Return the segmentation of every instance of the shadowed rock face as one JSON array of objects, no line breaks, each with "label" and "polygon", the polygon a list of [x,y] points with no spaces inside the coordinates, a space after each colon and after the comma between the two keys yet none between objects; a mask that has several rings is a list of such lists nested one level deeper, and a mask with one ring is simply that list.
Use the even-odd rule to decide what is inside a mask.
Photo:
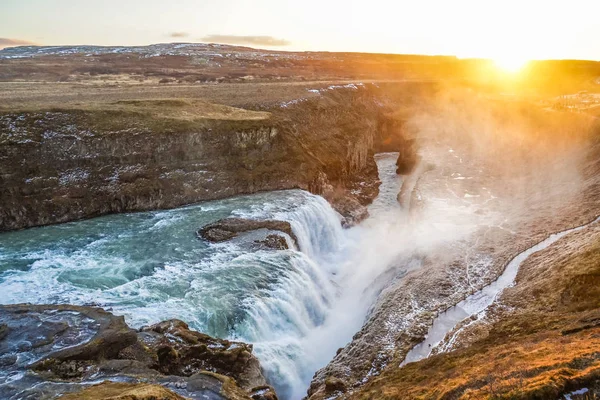
[{"label": "shadowed rock face", "polygon": [[198,236],[211,242],[220,242],[232,239],[241,233],[263,229],[276,231],[280,231],[287,234],[297,243],[297,239],[292,230],[290,223],[286,221],[274,220],[254,220],[242,218],[225,218],[202,227],[197,233]]},{"label": "shadowed rock face", "polygon": [[[217,339],[192,330],[181,320],[168,320],[136,331],[128,327],[123,319],[98,308],[71,306],[14,305],[0,307],[0,374],[6,376],[21,376],[13,381],[2,379],[7,383],[0,385],[0,398],[10,398],[18,393],[28,398],[49,399],[65,393],[73,393],[71,398],[94,399],[114,398],[119,399],[154,399],[207,398],[217,400],[273,400],[277,398],[262,374],[258,360],[252,353],[252,346],[244,343]],[[118,380],[120,384],[105,384],[84,388],[103,379]]]},{"label": "shadowed rock face", "polygon": [[396,164],[397,168],[396,173],[400,175],[407,175],[412,172],[419,162],[419,158],[417,154],[416,147],[416,143],[414,139],[407,140],[402,140],[402,144],[398,147],[399,151],[399,155]]}]

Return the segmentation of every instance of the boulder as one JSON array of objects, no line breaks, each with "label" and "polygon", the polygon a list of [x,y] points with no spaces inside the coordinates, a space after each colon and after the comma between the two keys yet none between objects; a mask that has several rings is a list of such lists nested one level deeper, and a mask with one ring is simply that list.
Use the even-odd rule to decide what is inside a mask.
[{"label": "boulder", "polygon": [[[71,378],[81,376],[88,365],[98,360],[116,357],[120,351],[136,342],[137,338],[136,332],[126,325],[123,317],[115,316],[99,308],[64,305],[22,305],[9,305],[0,307],[0,321],[3,325],[3,336],[0,342],[0,359],[5,360],[5,354],[18,354],[17,360],[8,368],[18,370],[26,367],[41,372],[45,372],[61,378]],[[29,364],[20,360],[38,360]]]},{"label": "boulder", "polygon": [[262,248],[278,250],[284,250],[289,249],[288,243],[283,236],[275,234],[270,234],[265,237],[265,239],[255,241],[255,243],[259,244]]},{"label": "boulder", "polygon": [[328,199],[331,203],[333,208],[342,216],[342,225],[345,229],[356,225],[367,218],[369,215],[367,208],[363,205],[354,197],[350,195],[346,195],[342,196],[336,196]]},{"label": "boulder", "polygon": [[163,374],[167,375],[190,376],[200,371],[210,371],[233,378],[240,387],[249,390],[257,386],[266,385],[266,380],[261,372],[259,360],[252,354],[252,345],[240,342],[217,339],[196,331],[190,330],[187,324],[182,321],[174,319],[165,321],[142,329],[139,335],[140,342],[152,353],[156,354],[157,362],[153,367]]},{"label": "boulder", "polygon": [[287,234],[297,243],[297,239],[292,230],[291,224],[287,221],[273,220],[255,220],[243,218],[225,218],[210,224],[206,225],[197,231],[197,236],[211,242],[220,242],[232,239],[241,233],[264,229],[283,232]]}]

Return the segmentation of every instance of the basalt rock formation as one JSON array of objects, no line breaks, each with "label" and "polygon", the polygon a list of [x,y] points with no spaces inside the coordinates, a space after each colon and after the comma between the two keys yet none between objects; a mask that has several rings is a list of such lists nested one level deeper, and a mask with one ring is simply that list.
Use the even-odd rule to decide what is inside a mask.
[{"label": "basalt rock formation", "polygon": [[[155,398],[178,399],[191,395],[226,400],[273,400],[277,398],[274,391],[267,383],[261,371],[258,359],[252,353],[252,346],[244,343],[217,339],[192,330],[181,320],[169,320],[135,331],[125,324],[124,319],[98,308],[74,306],[13,305],[0,307],[1,336],[0,341],[0,360],[4,373],[22,377],[0,385],[0,398],[10,398],[18,393],[29,398],[54,398],[57,394],[72,393],[70,398],[95,399],[113,398],[122,399],[150,399]],[[84,388],[104,379],[128,383],[108,383]]]},{"label": "basalt rock formation", "polygon": [[[263,111],[254,111],[193,100],[150,100],[92,104],[85,106],[37,110],[7,111],[0,113],[0,184],[1,188],[0,231],[64,222],[111,213],[169,208],[200,201],[270,190],[301,188],[329,198],[334,191],[347,199],[341,213],[349,216],[349,224],[365,217],[362,208],[377,195],[377,169],[372,157],[374,146],[380,138],[380,130],[392,116],[381,92],[376,87],[351,85],[322,91],[318,95],[283,104],[262,107]],[[358,209],[349,211],[348,203]]]}]

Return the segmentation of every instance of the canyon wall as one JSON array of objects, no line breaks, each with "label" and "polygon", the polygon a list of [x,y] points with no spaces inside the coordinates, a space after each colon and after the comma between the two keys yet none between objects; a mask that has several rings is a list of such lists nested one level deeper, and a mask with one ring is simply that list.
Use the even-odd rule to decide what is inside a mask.
[{"label": "canyon wall", "polygon": [[1,192],[0,231],[4,231],[81,219],[111,213],[171,208],[195,202],[263,191],[300,188],[326,196],[348,220],[365,217],[361,208],[376,196],[378,183],[376,166],[372,158],[374,145],[380,138],[378,133],[383,126],[392,126],[390,110],[375,86],[348,86],[324,91],[318,96],[270,107],[266,112],[253,112],[237,117],[180,118],[176,109],[186,103],[173,100],[159,102],[148,100],[141,109],[103,106],[0,113],[0,180]]}]

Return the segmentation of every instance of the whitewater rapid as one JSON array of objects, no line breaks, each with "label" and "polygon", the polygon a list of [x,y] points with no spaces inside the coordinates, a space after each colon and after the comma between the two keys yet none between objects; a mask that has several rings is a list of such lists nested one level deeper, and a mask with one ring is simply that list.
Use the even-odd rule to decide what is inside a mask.
[{"label": "whitewater rapid", "polygon": [[[337,350],[351,341],[352,337],[362,326],[371,306],[380,292],[389,280],[378,281],[401,250],[401,246],[391,246],[387,238],[390,233],[405,216],[396,199],[403,180],[395,173],[398,153],[382,153],[375,156],[381,182],[379,194],[369,208],[370,217],[359,225],[350,229],[339,231],[340,223],[310,229],[340,232],[334,235],[324,235],[337,240],[327,243],[325,252],[316,253],[312,250],[306,251],[300,236],[304,235],[301,227],[292,222],[294,233],[299,234],[300,249],[307,253],[328,277],[330,282],[320,294],[325,300],[323,308],[319,314],[318,323],[309,325],[306,330],[280,330],[271,335],[271,340],[252,341],[263,368],[283,399],[297,400],[303,398],[315,372],[326,365],[335,355]],[[391,275],[398,277],[406,271],[396,267]]]},{"label": "whitewater rapid", "polygon": [[[138,327],[171,318],[183,319],[194,329],[213,335],[253,343],[268,380],[275,386],[282,399],[298,399],[303,397],[315,371],[327,363],[361,326],[377,291],[373,289],[372,281],[385,269],[386,257],[374,264],[372,253],[385,234],[379,222],[390,220],[389,212],[400,213],[396,198],[401,180],[395,173],[396,153],[377,155],[381,181],[380,194],[370,208],[371,217],[358,227],[342,230],[339,216],[324,199],[301,190],[279,191],[208,202],[172,210],[110,215],[88,220],[0,234],[0,303],[70,304],[99,306],[124,317],[131,326]],[[195,231],[206,224],[227,216],[288,220],[298,240],[298,248],[280,251],[257,249],[254,234],[244,235],[226,243],[210,244],[196,238]]]}]

